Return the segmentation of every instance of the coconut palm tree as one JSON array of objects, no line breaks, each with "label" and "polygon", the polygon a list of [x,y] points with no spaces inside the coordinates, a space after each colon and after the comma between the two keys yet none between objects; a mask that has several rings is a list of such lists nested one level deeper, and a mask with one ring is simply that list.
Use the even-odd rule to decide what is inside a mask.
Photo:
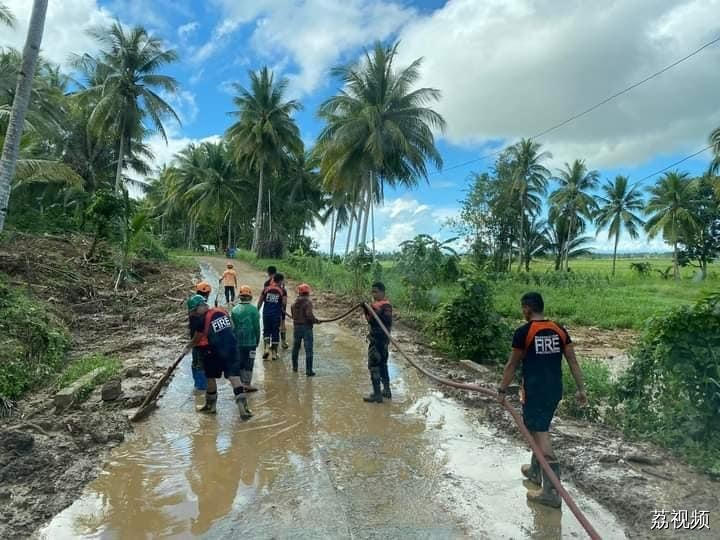
[{"label": "coconut palm tree", "polygon": [[289,153],[300,154],[304,151],[298,128],[291,115],[302,107],[298,100],[284,100],[288,82],[284,77],[276,81],[273,73],[266,66],[256,72],[250,71],[250,87],[247,89],[239,84],[235,84],[235,90],[239,93],[233,100],[237,110],[231,113],[238,119],[226,132],[233,155],[244,167],[258,175],[258,192],[252,246],[252,250],[257,253],[259,249],[259,238],[262,225],[262,216],[265,172],[276,172]]},{"label": "coconut palm tree", "polygon": [[634,187],[627,186],[629,181],[626,176],[618,175],[614,181],[606,181],[602,188],[604,196],[596,196],[599,208],[595,218],[598,233],[604,228],[608,227],[608,239],[614,238],[612,274],[614,277],[616,270],[616,262],[618,243],[623,230],[633,239],[639,238],[639,228],[644,225],[644,221],[635,213],[643,210],[643,201],[641,193]]},{"label": "coconut palm tree", "polygon": [[545,235],[547,239],[546,249],[553,254],[555,265],[555,271],[561,270],[563,262],[566,257],[570,259],[591,254],[591,249],[586,245],[591,241],[591,237],[579,235],[584,231],[585,225],[584,221],[579,224],[575,229],[574,236],[569,236],[569,223],[562,215],[548,221],[548,225],[545,229]]},{"label": "coconut palm tree", "polygon": [[520,203],[520,212],[518,228],[519,265],[518,269],[522,270],[523,257],[525,252],[524,243],[524,223],[536,214],[530,211],[531,197],[545,195],[550,171],[541,163],[552,156],[548,151],[541,151],[541,144],[528,139],[523,139],[507,149],[504,155],[509,163],[512,179],[512,191],[517,196]]},{"label": "coconut palm tree", "polygon": [[[583,219],[591,219],[597,207],[595,199],[589,192],[597,186],[599,179],[599,172],[594,170],[588,170],[583,160],[576,160],[571,164],[566,163],[564,169],[559,171],[559,175],[555,178],[561,186],[550,195],[551,209],[551,220],[553,215],[561,215],[567,220],[569,237],[573,238],[576,234],[578,225]],[[566,252],[563,258],[566,272],[569,264],[568,252],[569,243],[566,243]]]},{"label": "coconut palm tree", "polygon": [[242,208],[243,196],[250,184],[241,176],[237,163],[231,156],[224,142],[213,143],[207,142],[201,144],[199,148],[201,161],[199,166],[191,165],[196,176],[193,185],[188,188],[183,196],[188,205],[189,212],[197,219],[201,215],[216,217],[218,246],[221,244],[221,227],[227,222],[227,246],[231,245],[231,237],[233,209]]},{"label": "coconut palm tree", "polygon": [[357,179],[363,188],[356,191],[361,194],[363,222],[358,221],[361,243],[365,244],[368,220],[373,205],[382,198],[383,184],[400,184],[413,188],[421,177],[427,179],[427,160],[431,161],[439,169],[442,165],[442,159],[435,145],[433,129],[444,130],[445,122],[442,116],[426,105],[440,99],[440,91],[432,88],[413,88],[420,77],[421,57],[406,67],[398,69],[394,64],[397,56],[398,44],[384,45],[378,40],[371,51],[367,49],[361,62],[335,67],[331,73],[342,81],[344,88],[321,105],[318,115],[327,122],[319,137],[319,144],[323,149],[321,169],[323,176]]},{"label": "coconut palm tree", "polygon": [[693,212],[695,193],[694,186],[687,173],[674,171],[666,173],[656,185],[649,189],[650,197],[645,210],[650,217],[645,225],[645,229],[651,239],[662,232],[664,239],[673,245],[673,267],[675,279],[679,279],[678,242],[682,230],[692,230],[698,226],[698,221]]},{"label": "coconut palm tree", "polygon": [[22,68],[18,74],[16,90],[0,159],[0,232],[3,231],[13,176],[15,171],[24,124],[25,115],[28,108],[39,51],[41,45],[48,2],[47,0],[34,0],[26,41],[23,53]]},{"label": "coconut palm tree", "polygon": [[0,2],[0,24],[2,24],[10,27],[14,27],[16,20],[13,14],[5,4]]},{"label": "coconut palm tree", "polygon": [[168,116],[180,124],[180,119],[172,107],[159,95],[158,91],[174,94],[178,87],[175,78],[157,73],[161,68],[176,61],[179,57],[174,50],[166,49],[161,39],[151,35],[140,25],[127,30],[117,21],[108,27],[92,29],[89,33],[104,47],[96,58],[87,54],[75,59],[75,65],[85,73],[89,84],[80,95],[92,103],[93,110],[89,120],[89,128],[99,131],[113,129],[118,135],[118,146],[115,188],[118,192],[122,186],[122,174],[126,157],[131,154],[133,140],[141,139],[149,131],[157,131],[167,143],[167,136],[163,122]]}]

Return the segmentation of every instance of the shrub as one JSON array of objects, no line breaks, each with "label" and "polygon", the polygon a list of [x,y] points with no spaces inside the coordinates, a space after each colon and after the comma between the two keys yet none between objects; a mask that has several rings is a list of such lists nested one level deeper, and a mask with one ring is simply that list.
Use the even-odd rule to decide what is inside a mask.
[{"label": "shrub", "polygon": [[630,269],[636,273],[641,276],[648,276],[652,269],[652,265],[648,262],[634,262],[630,264]]},{"label": "shrub", "polygon": [[588,400],[587,406],[580,406],[575,398],[577,387],[574,379],[566,362],[563,362],[563,381],[564,397],[559,407],[559,412],[564,415],[591,421],[597,421],[602,419],[603,413],[602,408],[607,405],[614,391],[614,386],[608,366],[600,360],[591,358],[579,360],[582,371]]},{"label": "shrub", "polygon": [[442,305],[433,325],[434,329],[451,352],[459,356],[465,356],[479,363],[489,363],[497,361],[505,356],[509,347],[511,330],[494,309],[492,290],[487,280],[477,278],[460,279],[461,290],[448,302]]},{"label": "shrub", "polygon": [[692,306],[684,306],[649,321],[647,328],[638,345],[632,352],[633,363],[621,379],[617,398],[624,408],[620,420],[624,428],[631,433],[646,435],[658,443],[684,451],[691,460],[698,455],[697,448],[703,449],[703,457],[709,452],[713,457],[713,463],[703,462],[703,466],[715,469],[720,474],[720,293],[716,293]]},{"label": "shrub", "polygon": [[52,381],[62,366],[69,343],[69,335],[64,324],[43,305],[8,284],[5,277],[0,276],[0,335],[2,335],[2,346],[0,350],[0,398],[16,399],[29,389]]}]

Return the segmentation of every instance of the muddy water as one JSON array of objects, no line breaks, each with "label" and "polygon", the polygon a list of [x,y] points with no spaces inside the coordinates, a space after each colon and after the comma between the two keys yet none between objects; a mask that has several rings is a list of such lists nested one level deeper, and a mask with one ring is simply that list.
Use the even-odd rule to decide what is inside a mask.
[{"label": "muddy water", "polygon": [[[360,398],[369,388],[364,343],[334,323],[315,328],[316,378],[290,371],[287,351],[278,362],[257,361],[254,381],[261,390],[250,399],[255,415],[249,422],[240,420],[229,386],[220,385],[217,417],[199,415],[193,410],[203,397],[193,394],[188,360],[176,375],[156,411],[125,444],[115,450],[99,478],[87,486],[83,496],[37,534],[42,539],[84,538],[133,539],[165,537],[263,538],[584,538],[584,533],[570,512],[528,505],[518,468],[528,457],[527,451],[497,436],[475,420],[477,416],[447,398],[391,355],[392,403],[364,404]],[[590,520],[605,538],[625,538],[621,527],[609,513],[568,486]],[[242,266],[240,277],[258,291],[263,276]],[[216,269],[204,268],[217,284]]]}]

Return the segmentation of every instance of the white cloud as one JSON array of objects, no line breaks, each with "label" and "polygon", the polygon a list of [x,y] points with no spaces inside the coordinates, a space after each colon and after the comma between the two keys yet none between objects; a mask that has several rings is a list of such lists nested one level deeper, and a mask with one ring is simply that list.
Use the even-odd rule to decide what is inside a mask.
[{"label": "white cloud", "polygon": [[229,41],[230,35],[240,27],[254,22],[255,26],[250,40],[257,54],[272,63],[282,63],[291,60],[298,66],[298,72],[288,73],[291,83],[291,94],[298,96],[312,92],[326,79],[328,69],[340,60],[344,52],[369,44],[376,39],[386,39],[416,14],[414,10],[399,3],[376,0],[348,0],[341,2],[330,0],[258,0],[251,2],[238,2],[234,0],[214,0],[224,11],[225,17],[208,42],[198,49],[194,57],[197,62],[206,60]]},{"label": "white cloud", "polygon": [[[597,2],[586,0],[563,2],[544,0],[449,0],[443,8],[409,23],[400,32],[402,63],[424,56],[420,85],[439,88],[444,96],[436,108],[448,122],[447,138],[454,144],[475,144],[498,138],[512,141],[538,132],[576,113],[681,57],[717,35],[720,0],[634,0],[608,0],[599,10]],[[584,156],[591,167],[640,164],[654,155],[698,149],[704,144],[711,129],[720,124],[720,102],[716,99],[720,81],[720,47],[716,45],[666,73],[567,126],[541,139],[554,154],[557,163]]]},{"label": "white cloud", "polygon": [[[408,196],[404,196],[386,200],[384,205],[377,207],[375,213],[376,249],[381,252],[393,252],[399,250],[400,243],[410,240],[419,234],[428,234],[439,239],[446,239],[452,236],[443,226],[447,218],[457,215],[458,209],[450,207],[430,207]],[[329,252],[330,223],[323,225],[317,221],[310,235],[317,243],[321,251]],[[344,253],[347,237],[347,229],[343,229],[338,234],[338,239],[336,245],[336,253]],[[367,242],[370,246],[371,232],[369,224]],[[355,233],[351,236],[353,243]]]},{"label": "white cloud", "polygon": [[[196,103],[196,97],[194,93],[190,91],[182,89],[173,94],[168,93],[160,90],[159,94],[167,103],[171,105],[180,118],[183,125],[189,125],[193,123],[197,117],[199,109]],[[175,120],[168,120],[169,123]]]},{"label": "white cloud", "polygon": [[[72,54],[82,54],[96,51],[98,46],[95,40],[86,33],[88,29],[109,24],[114,20],[109,11],[98,5],[97,0],[64,0],[60,2],[49,2],[41,49],[43,57],[57,64],[66,65]],[[32,3],[27,0],[4,0],[4,2],[18,20],[14,29],[3,28],[0,46],[9,46],[22,50],[26,38],[26,34],[32,7]]]},{"label": "white cloud", "polygon": [[180,26],[177,31],[178,35],[181,39],[187,39],[191,34],[195,33],[199,26],[199,22],[195,21],[190,22]]}]

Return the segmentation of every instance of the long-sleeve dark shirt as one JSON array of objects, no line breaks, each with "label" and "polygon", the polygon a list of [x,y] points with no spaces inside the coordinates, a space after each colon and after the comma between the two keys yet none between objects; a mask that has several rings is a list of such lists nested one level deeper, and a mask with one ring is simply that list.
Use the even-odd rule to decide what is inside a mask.
[{"label": "long-sleeve dark shirt", "polygon": [[[371,308],[375,311],[389,333],[392,327],[392,306],[389,301],[385,300],[372,303]],[[367,313],[366,317],[368,321],[370,329],[370,337],[377,341],[387,341],[388,339],[385,333],[376,320],[371,314]]]},{"label": "long-sleeve dark shirt", "polygon": [[295,301],[291,307],[291,313],[294,325],[304,325],[312,327],[312,326],[320,321],[314,316],[312,302],[308,296],[299,296]]}]

